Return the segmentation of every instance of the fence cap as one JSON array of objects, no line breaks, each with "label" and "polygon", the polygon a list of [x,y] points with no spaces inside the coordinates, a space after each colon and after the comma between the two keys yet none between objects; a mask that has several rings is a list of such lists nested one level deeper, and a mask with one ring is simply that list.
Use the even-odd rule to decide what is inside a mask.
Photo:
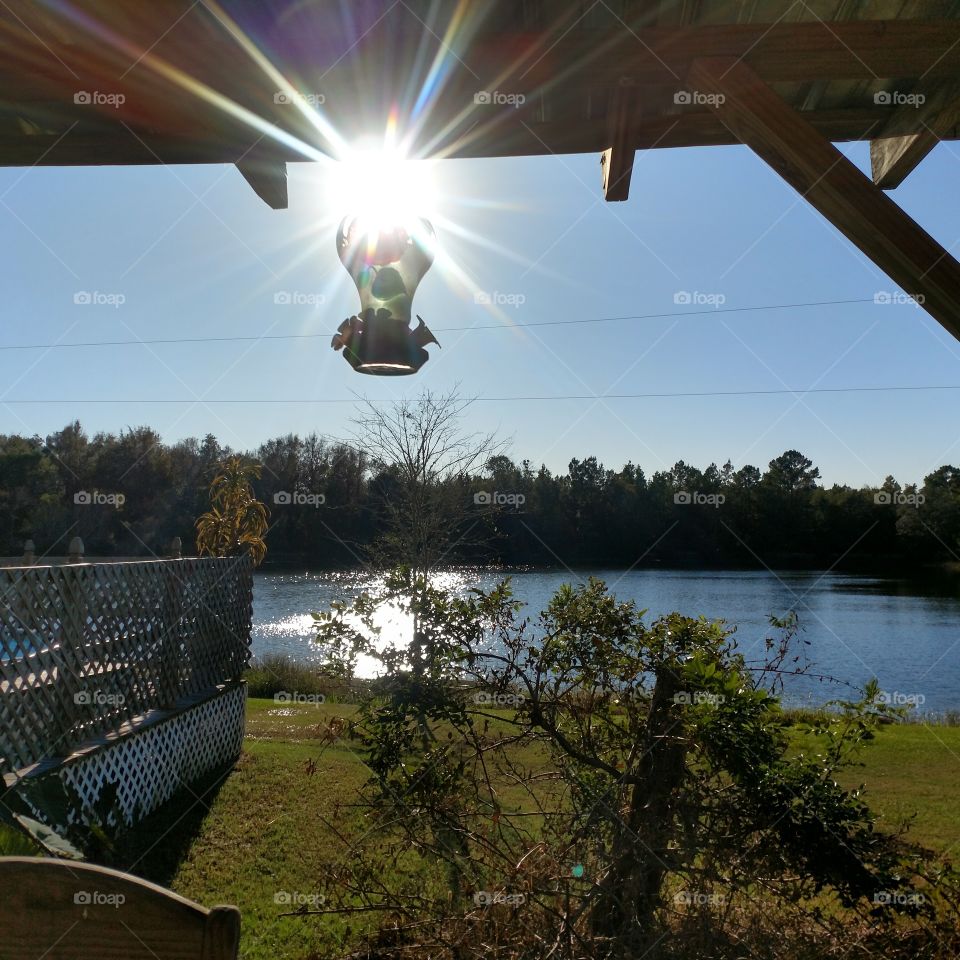
[{"label": "fence cap", "polygon": [[82,540],[79,536],[76,536],[71,539],[68,549],[68,553],[72,556],[77,555],[83,556],[84,552],[84,545]]}]

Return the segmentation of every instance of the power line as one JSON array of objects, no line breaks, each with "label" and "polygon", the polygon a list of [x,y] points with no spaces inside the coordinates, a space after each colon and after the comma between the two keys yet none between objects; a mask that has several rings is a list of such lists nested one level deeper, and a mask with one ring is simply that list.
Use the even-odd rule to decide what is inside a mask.
[{"label": "power line", "polygon": [[[873,297],[796,303],[708,309],[636,315],[513,323],[488,324],[440,328],[431,328],[435,333],[498,330],[642,320],[791,309],[854,304],[875,303]],[[310,339],[331,337],[333,332],[317,333],[262,335],[242,335],[215,337],[133,339],[105,341],[61,342],[38,344],[0,344],[0,351],[29,350],[47,350],[65,348],[210,343]]]},{"label": "power line", "polygon": [[[819,394],[946,391],[960,390],[960,385],[902,385],[898,386],[878,386],[752,390],[583,395],[558,395],[489,397],[479,396],[472,399],[478,402],[521,402],[644,399],[705,398],[784,395],[803,396]],[[359,402],[357,397],[339,399],[317,399],[243,398],[213,399],[195,398],[173,399],[169,398],[79,399],[0,399],[0,405],[103,404],[185,404],[208,405],[243,404],[334,404]],[[372,403],[394,403],[407,402],[401,399],[369,400]]]}]

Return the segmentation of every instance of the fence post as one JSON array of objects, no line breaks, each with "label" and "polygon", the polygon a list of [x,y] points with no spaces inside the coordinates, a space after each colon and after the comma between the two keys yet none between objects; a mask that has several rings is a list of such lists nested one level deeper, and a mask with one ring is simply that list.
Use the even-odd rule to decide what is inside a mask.
[{"label": "fence post", "polygon": [[182,559],[182,542],[181,537],[177,536],[172,539],[170,546],[170,551],[169,555],[171,559]]},{"label": "fence post", "polygon": [[35,549],[35,545],[33,539],[29,539],[24,542],[23,565],[28,566],[33,566],[36,560]]},{"label": "fence post", "polygon": [[85,551],[83,541],[79,536],[74,536],[70,542],[68,550],[68,562],[73,563],[79,563],[83,561]]}]

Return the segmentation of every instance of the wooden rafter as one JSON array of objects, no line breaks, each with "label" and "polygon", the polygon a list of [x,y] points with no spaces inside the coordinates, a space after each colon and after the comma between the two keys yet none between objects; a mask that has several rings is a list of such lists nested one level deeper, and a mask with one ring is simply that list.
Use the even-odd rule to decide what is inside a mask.
[{"label": "wooden rafter", "polygon": [[882,189],[892,189],[900,185],[933,148],[955,128],[960,120],[960,83],[943,83],[926,93],[914,91],[904,94],[894,91],[885,93],[893,103],[898,96],[907,101],[896,106],[893,115],[870,146],[873,181]]},{"label": "wooden rafter", "polygon": [[639,100],[634,87],[622,86],[615,89],[609,120],[610,128],[610,145],[601,156],[602,185],[606,201],[624,201],[628,199],[635,152],[636,129],[639,123]]},{"label": "wooden rafter", "polygon": [[287,172],[285,161],[254,147],[248,154],[236,163],[238,170],[260,198],[272,209],[286,209],[288,205]]},{"label": "wooden rafter", "polygon": [[723,123],[766,162],[909,295],[914,298],[955,337],[960,338],[960,263],[940,244],[928,234],[864,174],[776,94],[749,66],[733,58],[695,61],[691,69],[688,82],[699,91],[713,94],[713,108]]}]

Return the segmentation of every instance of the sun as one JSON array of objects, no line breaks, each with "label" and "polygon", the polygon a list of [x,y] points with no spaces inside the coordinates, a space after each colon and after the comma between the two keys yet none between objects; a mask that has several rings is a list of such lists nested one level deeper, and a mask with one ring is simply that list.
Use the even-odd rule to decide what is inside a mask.
[{"label": "sun", "polygon": [[433,161],[409,158],[401,148],[382,143],[353,145],[335,166],[328,182],[329,192],[328,200],[333,206],[337,216],[357,216],[366,221],[386,226],[408,224],[420,218],[433,219],[437,214],[437,195]]}]

